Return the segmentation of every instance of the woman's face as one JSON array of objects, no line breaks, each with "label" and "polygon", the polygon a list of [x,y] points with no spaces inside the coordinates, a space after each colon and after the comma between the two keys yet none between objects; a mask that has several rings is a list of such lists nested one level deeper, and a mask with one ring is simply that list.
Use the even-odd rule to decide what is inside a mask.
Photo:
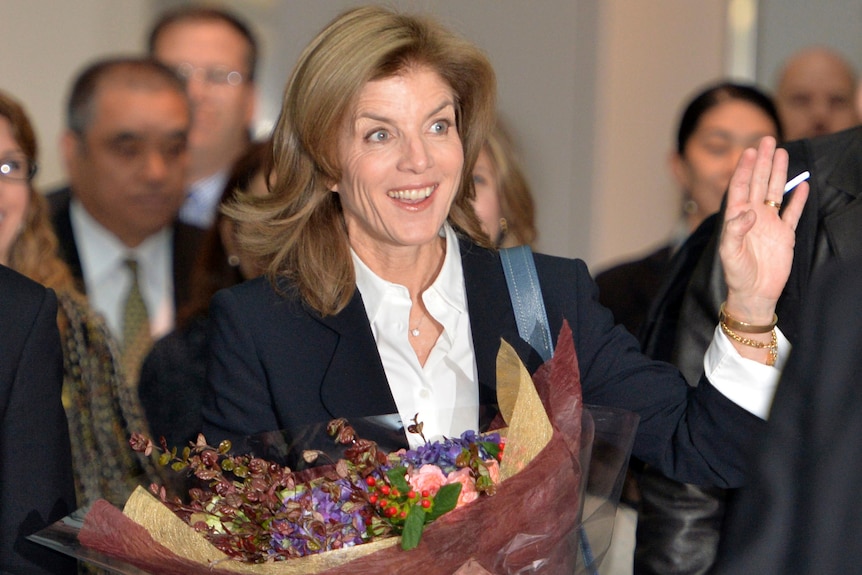
[{"label": "woman's face", "polygon": [[712,108],[702,116],[695,131],[686,143],[682,157],[674,153],[672,168],[675,176],[683,188],[697,204],[698,214],[701,219],[719,210],[722,198],[729,184],[733,172],[743,151],[749,147],[755,147],[763,136],[777,136],[774,122],[760,107],[743,100],[728,100]]},{"label": "woman's face", "polygon": [[459,189],[464,159],[462,144],[456,126],[455,94],[451,88],[436,72],[426,67],[411,67],[399,75],[367,83],[360,92],[353,112],[340,129],[337,159],[342,172],[341,179],[332,188],[340,197],[351,245],[360,255],[430,244],[436,239]]},{"label": "woman's face", "polygon": [[[8,264],[11,246],[23,226],[25,216],[29,203],[29,182],[25,180],[11,180],[0,175],[0,263]],[[0,116],[0,163],[15,162],[27,162],[27,158],[13,136],[11,123],[6,117]]]},{"label": "woman's face", "polygon": [[499,241],[501,234],[501,225],[500,220],[502,214],[496,169],[486,148],[483,148],[479,155],[472,174],[475,188],[474,208],[484,230],[495,244]]}]

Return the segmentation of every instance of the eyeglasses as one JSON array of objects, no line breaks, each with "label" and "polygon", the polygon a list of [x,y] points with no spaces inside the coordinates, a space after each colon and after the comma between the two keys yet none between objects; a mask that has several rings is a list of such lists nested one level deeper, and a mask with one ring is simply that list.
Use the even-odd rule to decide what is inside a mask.
[{"label": "eyeglasses", "polygon": [[0,178],[15,181],[30,181],[36,174],[38,167],[36,163],[30,160],[26,156],[20,155],[11,155],[0,158]]},{"label": "eyeglasses", "polygon": [[189,83],[195,76],[199,77],[204,83],[214,86],[222,86],[226,85],[235,86],[240,85],[244,80],[243,75],[237,71],[233,71],[221,66],[207,67],[197,67],[187,63],[183,63],[173,67],[174,72],[186,83]]}]

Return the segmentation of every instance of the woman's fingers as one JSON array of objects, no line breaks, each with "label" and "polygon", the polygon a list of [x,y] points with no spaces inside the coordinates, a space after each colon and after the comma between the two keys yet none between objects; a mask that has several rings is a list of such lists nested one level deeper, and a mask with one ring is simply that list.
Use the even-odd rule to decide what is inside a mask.
[{"label": "woman's fingers", "polygon": [[732,177],[728,192],[728,201],[731,206],[743,204],[761,204],[766,201],[770,201],[780,205],[786,178],[786,172],[788,160],[786,150],[776,150],[776,140],[771,137],[763,137],[757,149],[748,149],[743,152],[736,169]]}]

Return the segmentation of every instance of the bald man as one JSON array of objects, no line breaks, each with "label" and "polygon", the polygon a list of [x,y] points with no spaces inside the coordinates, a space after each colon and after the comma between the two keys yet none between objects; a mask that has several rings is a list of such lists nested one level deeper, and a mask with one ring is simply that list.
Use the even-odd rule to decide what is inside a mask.
[{"label": "bald man", "polygon": [[775,101],[787,141],[837,132],[861,123],[857,113],[855,98],[857,81],[855,72],[849,63],[837,52],[824,47],[811,47],[796,53],[786,61],[779,75],[775,97]]}]

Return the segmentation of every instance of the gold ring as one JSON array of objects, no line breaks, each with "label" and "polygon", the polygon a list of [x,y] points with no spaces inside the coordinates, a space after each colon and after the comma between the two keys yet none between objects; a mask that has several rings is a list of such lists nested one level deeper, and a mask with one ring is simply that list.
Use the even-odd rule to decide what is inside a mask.
[{"label": "gold ring", "polygon": [[770,200],[764,200],[764,204],[768,206],[773,207],[780,210],[782,204],[781,202],[777,202]]}]

